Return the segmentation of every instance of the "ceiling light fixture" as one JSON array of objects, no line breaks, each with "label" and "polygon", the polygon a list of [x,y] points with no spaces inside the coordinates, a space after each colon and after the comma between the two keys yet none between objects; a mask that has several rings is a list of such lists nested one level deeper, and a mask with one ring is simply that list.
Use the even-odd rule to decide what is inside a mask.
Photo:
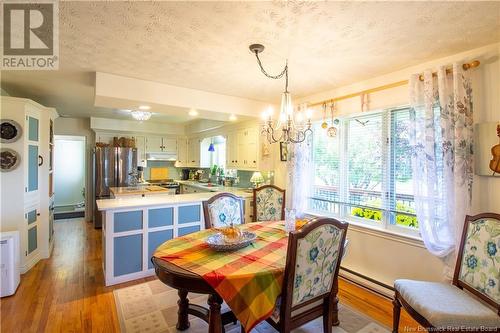
[{"label": "ceiling light fixture", "polygon": [[131,113],[132,117],[136,120],[141,121],[145,121],[150,119],[152,115],[152,113],[148,111],[134,110],[132,110]]},{"label": "ceiling light fixture", "polygon": [[151,107],[147,105],[141,105],[138,107],[139,109],[140,110],[146,111],[151,109]]},{"label": "ceiling light fixture", "polygon": [[198,111],[194,110],[196,109],[191,109],[188,114],[190,115],[188,116],[193,116],[193,117],[198,115],[199,114]]},{"label": "ceiling light fixture", "polygon": [[233,114],[231,114],[229,118],[230,121],[236,121],[237,119],[237,117]]},{"label": "ceiling light fixture", "polygon": [[[286,143],[298,143],[302,142],[306,139],[307,135],[312,133],[311,126],[311,111],[307,109],[307,105],[303,105],[299,106],[298,114],[294,114],[294,109],[292,103],[291,96],[288,90],[288,59],[284,68],[278,75],[271,75],[266,72],[259,57],[259,53],[264,52],[264,46],[260,44],[253,44],[249,46],[250,51],[255,54],[259,66],[262,73],[267,77],[273,79],[281,79],[284,75],[285,79],[285,89],[281,97],[281,102],[280,113],[277,121],[273,121],[272,114],[269,109],[264,115],[265,122],[261,133],[266,134],[269,143],[285,142]],[[281,129],[281,133],[277,138],[274,134]],[[305,112],[307,121],[303,116]]]}]

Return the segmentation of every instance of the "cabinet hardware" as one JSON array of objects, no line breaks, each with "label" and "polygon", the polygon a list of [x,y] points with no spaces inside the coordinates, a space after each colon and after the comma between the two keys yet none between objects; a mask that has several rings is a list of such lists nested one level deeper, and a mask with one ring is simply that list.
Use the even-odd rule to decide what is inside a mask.
[{"label": "cabinet hardware", "polygon": [[42,156],[40,155],[38,156],[39,160],[38,166],[42,166],[43,165],[43,161],[44,161]]},{"label": "cabinet hardware", "polygon": [[35,214],[38,216],[40,216],[40,213]]}]

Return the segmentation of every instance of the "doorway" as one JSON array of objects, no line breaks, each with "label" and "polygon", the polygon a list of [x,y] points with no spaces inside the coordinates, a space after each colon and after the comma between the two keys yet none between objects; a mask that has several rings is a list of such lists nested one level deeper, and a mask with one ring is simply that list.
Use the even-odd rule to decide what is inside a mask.
[{"label": "doorway", "polygon": [[63,219],[77,217],[84,217],[85,213],[85,191],[86,171],[85,148],[86,147],[85,136],[55,135],[54,178],[54,190],[55,194],[54,203],[54,215],[55,219]]}]

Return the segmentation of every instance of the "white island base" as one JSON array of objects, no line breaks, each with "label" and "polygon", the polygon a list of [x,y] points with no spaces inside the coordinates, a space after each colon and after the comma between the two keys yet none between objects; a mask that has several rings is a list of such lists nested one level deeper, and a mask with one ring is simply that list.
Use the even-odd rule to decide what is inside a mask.
[{"label": "white island base", "polygon": [[[204,229],[204,223],[202,201],[211,197],[214,193],[206,193],[207,198],[200,198],[200,195],[182,195],[165,197],[161,200],[149,200],[145,198],[123,200],[119,199],[101,200],[97,202],[99,208],[103,213],[103,267],[106,286],[112,285],[153,275],[154,271],[150,258],[158,246],[170,239]],[[130,206],[134,202],[142,207]],[[155,201],[165,201],[165,203],[155,203]]]}]

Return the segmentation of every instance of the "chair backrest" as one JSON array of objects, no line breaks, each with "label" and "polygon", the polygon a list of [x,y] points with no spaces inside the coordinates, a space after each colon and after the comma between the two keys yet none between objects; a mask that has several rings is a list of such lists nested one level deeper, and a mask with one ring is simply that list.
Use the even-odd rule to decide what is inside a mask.
[{"label": "chair backrest", "polygon": [[285,190],[273,185],[265,185],[253,190],[253,221],[270,221],[285,220]]},{"label": "chair backrest", "polygon": [[331,302],[338,291],[333,288],[335,279],[337,279],[341,260],[343,255],[345,240],[348,224],[332,218],[320,218],[311,222],[298,231],[291,233],[289,239],[286,265],[284,275],[284,289],[282,295],[282,316],[291,316],[291,311],[326,298]]},{"label": "chair backrest", "polygon": [[242,198],[230,193],[221,193],[214,196],[208,200],[203,202],[205,225],[205,229],[214,228],[227,227],[231,224],[236,225],[242,224],[244,219],[243,210],[243,200]]},{"label": "chair backrest", "polygon": [[500,214],[488,213],[484,213],[473,216],[466,216],[465,222],[458,254],[453,283],[459,287],[466,289],[489,304],[497,308],[497,310],[500,314]]}]

